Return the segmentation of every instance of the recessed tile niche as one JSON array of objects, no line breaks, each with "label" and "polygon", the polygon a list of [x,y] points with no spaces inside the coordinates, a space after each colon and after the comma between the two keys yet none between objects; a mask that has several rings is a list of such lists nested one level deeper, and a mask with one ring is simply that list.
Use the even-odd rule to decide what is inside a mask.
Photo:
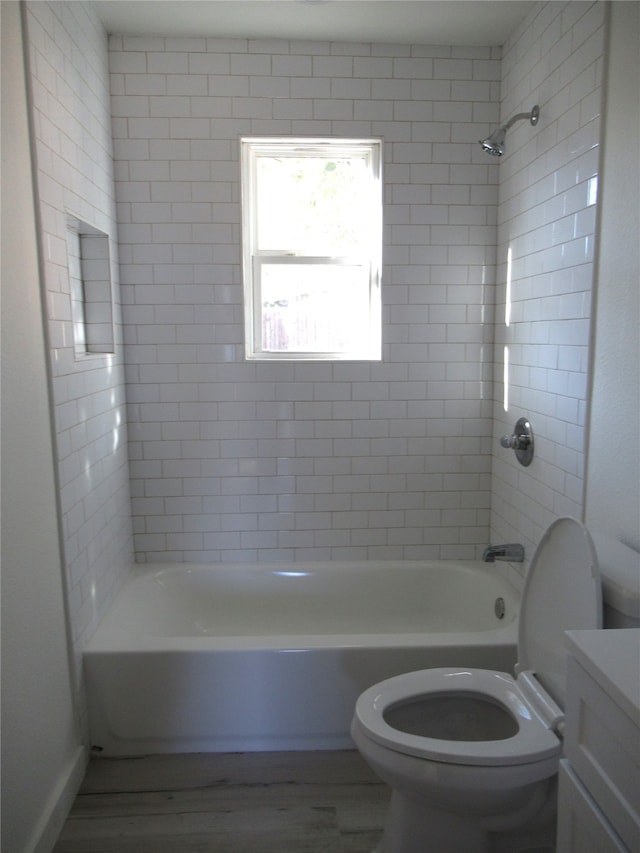
[{"label": "recessed tile niche", "polygon": [[74,341],[75,356],[114,353],[114,341],[109,236],[74,216],[67,216],[67,245]]}]

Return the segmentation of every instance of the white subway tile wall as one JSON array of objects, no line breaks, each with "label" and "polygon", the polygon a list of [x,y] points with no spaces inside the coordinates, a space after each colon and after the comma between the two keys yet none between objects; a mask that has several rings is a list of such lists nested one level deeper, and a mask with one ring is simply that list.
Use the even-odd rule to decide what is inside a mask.
[{"label": "white subway tile wall", "polygon": [[[42,250],[45,283],[64,556],[71,631],[78,683],[81,683],[81,653],[97,622],[132,564],[133,556],[127,452],[127,434],[122,340],[118,288],[117,250],[106,35],[90,3],[27,3],[27,23]],[[67,254],[68,216],[88,223],[109,237],[111,252],[111,279],[113,286],[116,354],[75,355],[70,270],[75,260]]]},{"label": "white subway tile wall", "polygon": [[[498,283],[496,299],[495,389],[491,529],[495,541],[521,541],[530,558],[546,527],[562,514],[582,518],[594,247],[600,128],[601,87],[603,66],[605,4],[587,2],[539,3],[505,46],[502,67],[502,121],[539,103],[541,112],[539,125],[533,128],[523,120],[507,134],[507,154],[501,158],[498,239]],[[535,458],[529,469],[519,466],[513,453],[498,446],[499,435],[512,432],[517,417],[528,416],[534,429]],[[509,412],[503,411],[503,347],[509,347]],[[511,324],[504,326],[508,250],[511,254]]]},{"label": "white subway tile wall", "polygon": [[[132,497],[137,559],[144,561],[276,561],[384,558],[474,558],[489,539],[493,331],[498,166],[484,158],[476,141],[499,120],[500,49],[116,36],[110,39],[112,104],[129,413]],[[381,363],[257,363],[244,361],[240,239],[239,136],[255,134],[384,138],[383,359]]]}]

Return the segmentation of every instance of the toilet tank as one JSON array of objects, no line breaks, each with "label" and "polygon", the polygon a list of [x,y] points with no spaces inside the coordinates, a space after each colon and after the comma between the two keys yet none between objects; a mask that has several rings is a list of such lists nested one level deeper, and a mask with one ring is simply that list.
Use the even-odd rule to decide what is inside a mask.
[{"label": "toilet tank", "polygon": [[640,628],[640,552],[628,546],[605,533],[596,530],[590,532],[597,554],[602,581],[603,603],[603,628]]}]

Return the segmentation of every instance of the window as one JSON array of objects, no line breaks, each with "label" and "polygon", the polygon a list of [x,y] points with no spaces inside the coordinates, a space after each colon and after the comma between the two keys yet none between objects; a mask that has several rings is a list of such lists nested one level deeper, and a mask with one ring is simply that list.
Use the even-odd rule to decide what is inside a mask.
[{"label": "window", "polygon": [[248,359],[380,360],[381,354],[380,283],[382,228],[381,142],[377,140],[242,138],[243,269],[244,277],[246,354]]}]

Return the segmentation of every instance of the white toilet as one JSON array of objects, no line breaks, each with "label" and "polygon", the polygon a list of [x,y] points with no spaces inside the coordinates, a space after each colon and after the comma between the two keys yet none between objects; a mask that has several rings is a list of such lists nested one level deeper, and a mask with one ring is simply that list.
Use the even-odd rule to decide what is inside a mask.
[{"label": "white toilet", "polygon": [[556,778],[562,743],[565,674],[564,630],[602,627],[601,584],[594,547],[587,529],[574,518],[560,518],[549,527],[535,552],[524,587],[519,622],[517,677],[491,670],[438,668],[409,673],[388,679],[367,689],[358,699],[350,732],[363,758],[393,790],[383,840],[375,853],[513,853],[517,851],[552,850],[555,832]]}]

